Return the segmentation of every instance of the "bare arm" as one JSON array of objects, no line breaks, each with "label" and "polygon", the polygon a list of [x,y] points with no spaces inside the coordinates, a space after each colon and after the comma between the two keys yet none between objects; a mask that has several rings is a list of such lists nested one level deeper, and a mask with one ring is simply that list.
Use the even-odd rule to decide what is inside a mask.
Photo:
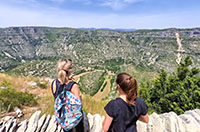
[{"label": "bare arm", "polygon": [[53,83],[53,93],[57,92],[56,91],[56,81],[53,81],[52,79],[51,84]]},{"label": "bare arm", "polygon": [[106,112],[105,118],[103,122],[103,123],[102,127],[104,132],[107,132],[108,131],[113,119],[114,118],[110,117]]},{"label": "bare arm", "polygon": [[139,118],[140,121],[147,123],[149,122],[149,118],[148,113],[145,115],[141,115]]},{"label": "bare arm", "polygon": [[79,88],[80,87],[76,84],[74,84],[71,90],[71,91],[75,96],[77,99],[81,100]]}]

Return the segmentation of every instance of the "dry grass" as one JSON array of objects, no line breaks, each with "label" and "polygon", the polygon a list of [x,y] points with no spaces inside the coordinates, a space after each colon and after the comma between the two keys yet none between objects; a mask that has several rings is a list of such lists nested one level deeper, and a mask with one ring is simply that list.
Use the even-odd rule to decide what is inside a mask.
[{"label": "dry grass", "polygon": [[82,98],[83,105],[83,109],[86,113],[97,114],[97,113],[101,115],[104,115],[105,113],[104,106],[105,108],[105,105],[109,102],[107,101],[98,101],[92,98],[91,96],[87,95],[83,95]]},{"label": "dry grass", "polygon": [[[22,109],[23,113],[25,114],[23,118],[29,118],[33,112],[34,113],[37,110],[41,110],[43,113],[52,114],[53,109],[54,110],[51,106],[52,103],[53,105],[53,98],[51,94],[50,85],[46,86],[48,87],[47,89],[43,89],[39,87],[35,86],[31,86],[26,83],[31,81],[34,82],[39,82],[40,80],[40,78],[34,77],[26,77],[11,75],[13,76],[1,73],[0,74],[0,83],[4,81],[5,81],[9,82],[12,86],[12,88],[16,89],[18,91],[23,91],[21,92],[27,91],[25,92],[31,93],[35,95],[36,95],[37,99],[38,105],[34,106],[35,107],[30,107],[24,106]],[[9,114],[8,112],[7,114]]]},{"label": "dry grass", "polygon": [[[31,107],[24,106],[22,109],[23,113],[25,114],[23,118],[21,120],[27,119],[28,118],[37,110],[41,110],[41,115],[46,114],[48,114],[53,115],[54,113],[54,98],[53,98],[50,86],[50,84],[48,84],[47,89],[43,89],[36,86],[31,86],[26,83],[31,81],[33,82],[37,82],[41,79],[40,78],[34,77],[26,77],[3,74],[4,73],[0,73],[0,83],[5,80],[11,83],[13,87],[14,88],[18,91],[26,91],[33,94],[37,96],[38,105]],[[86,113],[97,114],[103,115],[105,114],[104,107],[108,102],[109,101],[98,101],[92,98],[91,96],[87,95],[82,95],[83,109]]]}]

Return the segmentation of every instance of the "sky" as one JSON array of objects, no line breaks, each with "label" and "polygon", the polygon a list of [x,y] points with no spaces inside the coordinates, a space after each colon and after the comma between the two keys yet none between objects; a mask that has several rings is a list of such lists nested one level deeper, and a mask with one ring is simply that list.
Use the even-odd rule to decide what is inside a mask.
[{"label": "sky", "polygon": [[17,26],[38,26],[59,27],[82,28],[99,28],[122,29],[154,29],[177,28],[191,28],[200,27],[200,0],[0,0],[0,28],[10,27]]}]

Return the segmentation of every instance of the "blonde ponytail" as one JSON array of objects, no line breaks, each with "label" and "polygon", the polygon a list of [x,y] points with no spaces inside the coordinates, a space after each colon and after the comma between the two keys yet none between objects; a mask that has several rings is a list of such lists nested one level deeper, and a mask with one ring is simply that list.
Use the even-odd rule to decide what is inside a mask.
[{"label": "blonde ponytail", "polygon": [[64,70],[60,70],[58,73],[58,78],[61,84],[61,85],[67,82],[66,79],[66,74]]},{"label": "blonde ponytail", "polygon": [[66,59],[61,59],[63,60],[59,60],[57,66],[58,78],[61,84],[61,85],[67,83],[69,79],[69,75],[68,71],[70,67],[71,63],[72,62]]}]

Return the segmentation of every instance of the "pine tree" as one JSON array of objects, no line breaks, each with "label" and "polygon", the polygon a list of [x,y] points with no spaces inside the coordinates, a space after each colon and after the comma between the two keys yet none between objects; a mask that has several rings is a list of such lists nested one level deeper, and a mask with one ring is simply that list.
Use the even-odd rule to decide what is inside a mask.
[{"label": "pine tree", "polygon": [[199,72],[200,74],[200,69],[198,68],[191,68],[192,62],[191,57],[187,56],[184,61],[180,63],[177,67],[177,72],[171,75],[168,75],[166,71],[162,70],[161,71],[159,75],[156,79],[152,81],[152,85],[148,85],[144,83],[144,84],[140,86],[142,87],[139,92],[140,98],[141,96],[148,105],[150,111],[155,111],[158,113],[162,113],[172,111],[176,112],[178,114],[182,114],[187,110],[195,109],[196,108],[200,108],[200,77]]}]

